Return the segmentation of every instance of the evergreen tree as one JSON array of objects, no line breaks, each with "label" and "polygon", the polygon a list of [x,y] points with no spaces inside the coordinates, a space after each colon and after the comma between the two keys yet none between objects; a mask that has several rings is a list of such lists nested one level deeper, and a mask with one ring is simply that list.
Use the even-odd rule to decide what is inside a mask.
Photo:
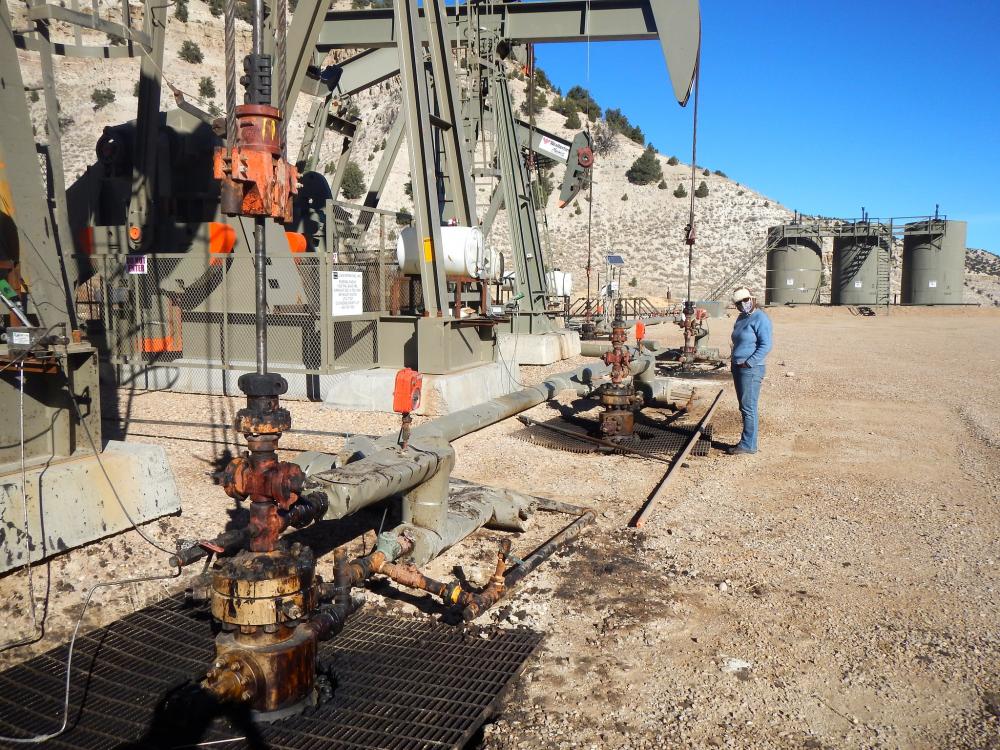
[{"label": "evergreen tree", "polygon": [[588,90],[580,86],[573,86],[567,93],[565,98],[574,105],[576,109],[585,114],[592,122],[601,116],[602,112],[601,108],[593,98]]},{"label": "evergreen tree", "polygon": [[193,64],[201,64],[203,61],[203,55],[198,44],[189,40],[184,40],[178,53],[178,57],[184,61]]},{"label": "evergreen tree", "polygon": [[658,185],[657,187],[662,190],[667,188],[668,187],[665,181],[661,180]]},{"label": "evergreen tree", "polygon": [[672,156],[667,161],[668,165],[673,166],[675,166],[679,164],[679,160],[676,156]]},{"label": "evergreen tree", "polygon": [[174,17],[183,23],[188,22],[188,13],[187,0],[175,0]]},{"label": "evergreen tree", "polygon": [[683,184],[679,184],[677,188],[673,191],[673,195],[677,198],[682,198],[687,197],[688,193],[684,187]]},{"label": "evergreen tree", "polygon": [[199,82],[199,96],[204,99],[211,99],[215,97],[217,93],[213,80],[209,77],[202,77]]},{"label": "evergreen tree", "polygon": [[701,181],[698,187],[695,191],[694,195],[698,198],[703,198],[708,196],[709,192],[708,186],[705,181]]},{"label": "evergreen tree", "polygon": [[615,132],[620,133],[631,140],[641,145],[645,145],[645,137],[640,128],[631,124],[627,116],[622,113],[620,109],[608,109],[605,114],[605,121],[610,129]]},{"label": "evergreen tree", "polygon": [[536,87],[546,88],[544,89],[552,90],[553,86],[550,80],[544,70],[536,66],[534,70],[534,78]]},{"label": "evergreen tree", "polygon": [[626,176],[631,183],[641,185],[645,185],[655,183],[661,180],[663,176],[661,166],[651,145],[645,149],[643,153],[639,156],[626,173]]},{"label": "evergreen tree", "polygon": [[351,159],[345,169],[343,179],[341,186],[341,192],[344,197],[349,200],[354,200],[360,197],[365,190],[365,185],[362,171],[358,165]]},{"label": "evergreen tree", "polygon": [[527,97],[522,103],[521,108],[521,112],[526,115],[537,113],[542,109],[546,107],[548,102],[545,94],[543,91],[536,87],[533,100],[533,106],[530,113],[529,110],[529,100]]},{"label": "evergreen tree", "polygon": [[571,110],[564,123],[564,127],[575,130],[582,127],[582,123],[576,110]]}]

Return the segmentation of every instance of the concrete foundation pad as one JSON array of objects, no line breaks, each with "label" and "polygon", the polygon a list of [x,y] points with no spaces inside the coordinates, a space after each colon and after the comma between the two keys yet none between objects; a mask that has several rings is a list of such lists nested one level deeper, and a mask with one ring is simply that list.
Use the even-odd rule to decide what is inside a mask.
[{"label": "concrete foundation pad", "polygon": [[540,366],[549,365],[562,360],[581,355],[581,346],[579,332],[570,330],[561,330],[542,334],[526,334],[506,333],[498,335],[498,343],[506,356],[506,351],[511,351],[520,364]]},{"label": "concrete foundation pad", "polygon": [[28,539],[24,534],[20,472],[0,477],[0,526],[8,530],[0,542],[0,573],[22,565],[29,559],[34,563],[55,554],[124,531],[132,525],[119,503],[119,498],[134,521],[140,524],[180,511],[179,494],[163,447],[110,440],[100,458],[113,484],[114,492],[93,455],[86,455],[26,470],[24,483],[28,514]]},{"label": "concrete foundation pad", "polygon": [[[515,381],[518,375],[517,365],[508,361],[480,365],[455,373],[443,375],[424,374],[421,404],[416,414],[431,416],[443,415],[505,395],[521,388]],[[377,368],[322,377],[326,382],[324,404],[332,408],[351,411],[368,411],[391,412],[397,369]]]}]

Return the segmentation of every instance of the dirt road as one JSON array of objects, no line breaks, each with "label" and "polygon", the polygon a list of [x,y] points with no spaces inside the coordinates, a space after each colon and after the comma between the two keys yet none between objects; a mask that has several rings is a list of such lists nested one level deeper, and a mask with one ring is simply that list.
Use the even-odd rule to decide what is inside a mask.
[{"label": "dirt road", "polygon": [[[620,747],[943,748],[1000,746],[1000,504],[1000,315],[991,312],[907,309],[871,318],[852,317],[846,309],[770,310],[777,332],[762,396],[762,449],[756,456],[694,458],[660,511],[642,533],[623,528],[637,502],[607,501],[598,490],[592,500],[606,512],[598,531],[535,581],[536,594],[518,601],[528,613],[540,607],[552,635],[501,722],[490,728],[485,747]],[[716,436],[737,437],[737,414],[732,396],[717,418]],[[652,488],[648,482],[635,482],[634,496]]]}]

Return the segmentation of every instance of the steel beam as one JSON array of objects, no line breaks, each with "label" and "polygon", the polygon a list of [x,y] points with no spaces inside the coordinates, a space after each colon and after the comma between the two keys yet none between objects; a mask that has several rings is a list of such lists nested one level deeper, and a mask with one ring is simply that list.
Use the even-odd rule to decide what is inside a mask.
[{"label": "steel beam", "polygon": [[504,69],[498,62],[492,70],[491,93],[493,97],[492,105],[498,138],[498,144],[496,156],[501,173],[501,185],[511,233],[511,253],[515,260],[517,289],[524,299],[523,310],[534,316],[544,317],[546,310],[547,286],[546,271],[529,176],[521,154],[521,145],[518,141],[512,102]]},{"label": "steel beam", "polygon": [[449,125],[440,135],[443,145],[448,197],[451,201],[454,217],[460,226],[473,227],[477,225],[474,189],[471,180],[462,125],[460,121],[458,96],[451,64],[451,44],[446,32],[450,30],[446,25],[444,0],[426,0],[423,7],[426,16],[432,74],[439,114]]},{"label": "steel beam", "polygon": [[[541,0],[536,2],[490,4],[477,6],[479,28],[484,32],[491,32],[513,44],[572,42],[659,40],[667,63],[675,96],[680,103],[686,103],[695,71],[700,43],[700,16],[698,0]],[[317,51],[324,52],[334,49],[364,49],[396,46],[401,35],[391,9],[336,11],[328,13],[317,43]],[[470,5],[463,4],[447,8],[449,30],[447,35],[455,45],[467,43],[458,26],[466,23]],[[427,38],[423,36],[418,39],[421,44],[428,44]]]},{"label": "steel beam", "polygon": [[159,118],[166,25],[166,5],[147,3],[143,19],[145,36],[150,39],[149,53],[141,58],[136,124],[137,131],[128,222],[130,231],[134,227],[140,232],[138,241],[130,239],[130,245],[135,249],[148,248],[155,238],[150,214],[155,201],[154,188],[158,163],[158,144],[161,136]]},{"label": "steel beam", "polygon": [[411,170],[413,199],[415,204],[414,227],[420,248],[419,259],[424,308],[427,316],[448,317],[452,314],[447,299],[447,287],[440,227],[440,209],[437,190],[435,149],[431,134],[430,115],[423,50],[418,41],[424,25],[420,23],[416,0],[397,0],[391,12],[400,31],[398,54],[402,87],[403,113]]},{"label": "steel beam", "polygon": [[[28,14],[28,18],[33,21],[58,21],[67,23],[77,27],[89,28],[106,34],[135,42],[147,49],[151,49],[153,44],[148,31],[139,32],[124,25],[105,20],[94,14],[88,14],[54,5],[38,4],[30,7]],[[147,13],[151,7],[147,4]]]},{"label": "steel beam", "polygon": [[[386,144],[380,160],[372,179],[363,205],[367,209],[374,209],[378,207],[384,189],[391,169],[395,161],[402,142],[403,122],[402,116],[397,116],[386,139]],[[368,210],[361,213],[358,220],[358,225],[363,231],[367,231],[375,214],[374,211]]]},{"label": "steel beam", "polygon": [[329,6],[329,0],[299,0],[288,29],[287,38],[287,64],[286,90],[282,99],[286,120],[290,119],[294,111],[298,95],[307,79],[306,75],[309,66],[315,64],[315,45],[325,21],[325,11]]},{"label": "steel beam", "polygon": [[[0,68],[3,72],[3,83],[0,87],[0,260],[19,265],[20,275],[28,287],[30,304],[26,312],[38,315],[41,323],[47,326],[71,322],[71,302],[67,290],[67,272],[58,243],[60,238],[53,232],[52,217],[46,201],[46,188],[40,169],[18,56],[12,40],[14,34],[6,0],[0,0]],[[54,107],[50,117],[53,126],[59,128]]]}]

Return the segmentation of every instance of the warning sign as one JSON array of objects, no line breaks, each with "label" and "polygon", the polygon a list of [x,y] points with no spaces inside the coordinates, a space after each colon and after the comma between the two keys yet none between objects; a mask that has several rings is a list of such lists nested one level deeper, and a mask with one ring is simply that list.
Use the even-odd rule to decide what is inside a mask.
[{"label": "warning sign", "polygon": [[333,317],[359,315],[363,313],[363,274],[359,271],[333,271],[332,276],[332,288],[331,309]]},{"label": "warning sign", "polygon": [[146,255],[128,255],[126,259],[126,265],[127,273],[130,274],[145,275],[148,271],[148,260]]}]

